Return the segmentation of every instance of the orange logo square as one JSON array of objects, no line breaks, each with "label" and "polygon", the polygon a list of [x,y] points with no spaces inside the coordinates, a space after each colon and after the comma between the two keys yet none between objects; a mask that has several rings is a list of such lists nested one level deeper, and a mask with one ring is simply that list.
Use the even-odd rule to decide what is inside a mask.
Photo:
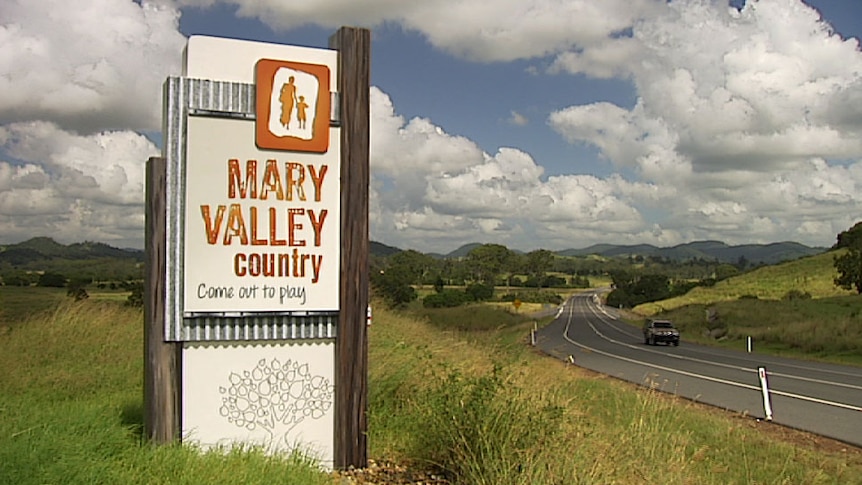
[{"label": "orange logo square", "polygon": [[256,65],[256,143],[259,149],[280,150],[325,153],[329,146],[330,104],[329,66],[268,59],[260,59]]}]

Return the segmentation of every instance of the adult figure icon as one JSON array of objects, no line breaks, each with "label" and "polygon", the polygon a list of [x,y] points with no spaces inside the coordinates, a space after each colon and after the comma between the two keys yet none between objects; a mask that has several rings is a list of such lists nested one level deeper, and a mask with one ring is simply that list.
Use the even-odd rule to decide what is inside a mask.
[{"label": "adult figure icon", "polygon": [[290,76],[287,83],[282,86],[280,93],[279,100],[281,103],[281,113],[280,122],[288,131],[295,103],[296,101],[296,91],[295,78],[294,76]]}]

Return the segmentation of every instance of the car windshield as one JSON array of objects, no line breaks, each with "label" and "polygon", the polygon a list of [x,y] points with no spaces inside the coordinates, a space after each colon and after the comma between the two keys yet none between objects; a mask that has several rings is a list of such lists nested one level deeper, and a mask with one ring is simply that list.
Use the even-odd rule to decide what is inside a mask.
[{"label": "car windshield", "polygon": [[654,322],[654,327],[657,328],[673,328],[673,325],[669,322]]}]

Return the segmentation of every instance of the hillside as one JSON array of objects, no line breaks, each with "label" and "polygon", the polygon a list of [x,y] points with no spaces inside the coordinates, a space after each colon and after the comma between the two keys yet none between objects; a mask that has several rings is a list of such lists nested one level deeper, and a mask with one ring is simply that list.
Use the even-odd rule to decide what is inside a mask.
[{"label": "hillside", "polygon": [[64,245],[46,237],[38,237],[17,244],[0,246],[0,281],[9,284],[26,284],[35,282],[36,275],[47,272],[58,273],[69,278],[76,277],[122,281],[142,278],[145,256],[143,251],[122,249],[115,248],[103,243],[87,242]]},{"label": "hillside", "polygon": [[691,304],[709,304],[722,301],[736,300],[742,297],[757,297],[758,299],[779,300],[793,290],[811,295],[812,298],[823,298],[837,296],[854,295],[855,291],[844,290],[834,285],[834,278],[838,275],[832,263],[834,256],[842,253],[838,251],[830,251],[815,255],[760,268],[743,274],[720,281],[711,287],[696,287],[685,295],[658,302],[641,305],[633,309],[636,313],[648,315],[664,310],[669,310]]}]

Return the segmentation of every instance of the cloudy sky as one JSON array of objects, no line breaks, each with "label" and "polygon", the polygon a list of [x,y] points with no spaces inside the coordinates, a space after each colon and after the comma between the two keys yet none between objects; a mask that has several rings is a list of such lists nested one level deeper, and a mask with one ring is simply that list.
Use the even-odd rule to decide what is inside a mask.
[{"label": "cloudy sky", "polygon": [[201,34],[325,48],[329,36],[342,24],[372,29],[371,156],[371,240],[421,251],[448,252],[468,242],[499,243],[518,250],[582,248],[595,243],[672,245],[711,238],[733,244],[795,241],[814,246],[833,245],[836,234],[862,219],[862,4],[859,0],[555,0],[247,0],[1,0],[0,5],[0,245],[46,235],[62,242],[99,241],[120,247],[143,247],[144,162],[161,151],[161,86],[166,77],[180,74],[181,52],[189,35]]}]

